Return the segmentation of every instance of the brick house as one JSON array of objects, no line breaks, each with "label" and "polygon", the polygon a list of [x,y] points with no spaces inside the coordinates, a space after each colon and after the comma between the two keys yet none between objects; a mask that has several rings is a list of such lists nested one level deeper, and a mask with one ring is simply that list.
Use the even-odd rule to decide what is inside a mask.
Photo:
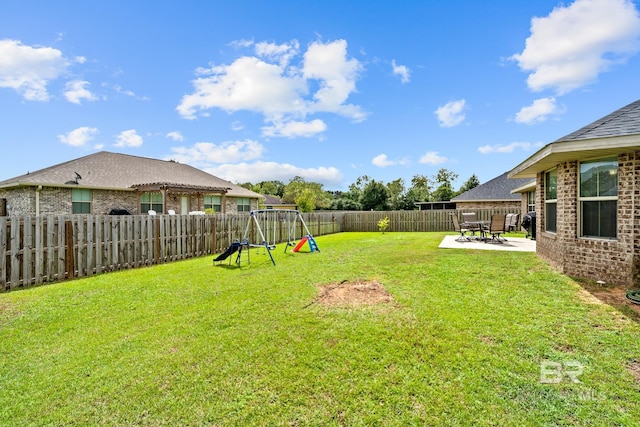
[{"label": "brick house", "polygon": [[149,211],[183,214],[208,210],[224,213],[235,213],[257,209],[261,195],[185,164],[103,151],[20,176],[0,181],[0,215],[58,215],[82,213],[109,214],[113,209],[124,210],[132,214],[145,214]]},{"label": "brick house", "polygon": [[640,99],[574,132],[547,145],[518,165],[509,173],[510,178],[536,178],[537,246],[538,255],[567,275],[631,287],[640,283]]},{"label": "brick house", "polygon": [[535,181],[530,178],[525,178],[509,179],[507,171],[499,176],[494,178],[451,199],[451,202],[455,202],[456,209],[475,209],[498,208],[504,208],[516,210],[525,213],[522,200],[525,197],[524,190],[522,195],[513,191],[519,188],[523,188]]}]

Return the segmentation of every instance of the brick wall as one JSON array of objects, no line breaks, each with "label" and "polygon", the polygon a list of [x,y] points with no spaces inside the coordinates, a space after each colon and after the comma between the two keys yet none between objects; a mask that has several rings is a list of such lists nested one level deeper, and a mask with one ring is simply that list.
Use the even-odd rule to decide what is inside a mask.
[{"label": "brick wall", "polygon": [[[130,191],[104,190],[92,190],[91,213],[97,215],[108,214],[113,208],[125,209],[132,214],[139,214],[139,193]],[[40,215],[66,215],[72,213],[72,188],[64,188],[44,187],[40,192]],[[21,187],[16,189],[0,190],[0,198],[7,199],[8,215],[34,215],[36,211],[36,187]],[[177,213],[187,214],[188,212],[181,212],[181,194],[168,194],[166,202],[167,211],[171,209]],[[202,194],[185,194],[189,199],[189,211],[204,210],[203,198]],[[223,197],[223,213],[237,213],[237,198]],[[258,199],[251,199],[251,210],[258,209]]]},{"label": "brick wall", "polygon": [[139,214],[139,194],[135,192],[110,190],[92,190],[92,213],[97,215],[104,214],[108,214],[113,209],[125,209],[131,214]]},{"label": "brick wall", "polygon": [[635,204],[639,197],[636,187],[640,186],[640,153],[629,153],[618,156],[619,168],[617,239],[613,240],[608,239],[586,238],[579,236],[578,182],[578,164],[575,160],[558,164],[557,223],[557,233],[543,232],[545,223],[544,194],[544,173],[538,174],[537,181],[536,207],[537,215],[537,253],[551,264],[567,275],[594,280],[602,280],[608,283],[628,286],[632,286],[640,276],[640,265],[638,259],[638,250],[640,246],[638,224],[639,217]]},{"label": "brick wall", "polygon": [[35,193],[34,189],[23,188],[19,188],[14,190],[0,190],[0,198],[7,199],[7,215],[21,215],[27,212],[35,211]]}]

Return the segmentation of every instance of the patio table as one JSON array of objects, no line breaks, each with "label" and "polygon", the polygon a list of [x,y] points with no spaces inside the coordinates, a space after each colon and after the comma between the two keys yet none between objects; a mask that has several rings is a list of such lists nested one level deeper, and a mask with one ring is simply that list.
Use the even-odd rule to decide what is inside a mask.
[{"label": "patio table", "polygon": [[490,224],[490,221],[467,221],[462,224],[463,228],[466,228],[474,234],[477,230],[480,234],[480,236],[472,236],[477,240],[484,241],[488,240],[485,233]]}]

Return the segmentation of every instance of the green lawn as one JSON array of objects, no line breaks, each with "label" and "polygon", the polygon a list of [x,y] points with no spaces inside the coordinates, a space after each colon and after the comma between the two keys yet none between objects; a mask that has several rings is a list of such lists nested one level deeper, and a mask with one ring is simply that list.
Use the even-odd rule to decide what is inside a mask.
[{"label": "green lawn", "polygon": [[[490,425],[511,426],[546,425],[636,425],[640,417],[640,385],[629,370],[640,362],[640,325],[610,307],[590,301],[576,282],[552,270],[532,253],[436,249],[443,233],[346,233],[316,238],[321,253],[285,253],[282,244],[274,251],[275,268],[266,255],[251,251],[251,265],[240,268],[212,265],[212,256],[0,294],[0,426],[61,425],[210,425],[323,426]],[[396,303],[361,307],[326,307],[315,302],[319,284],[372,279],[384,284]]]}]

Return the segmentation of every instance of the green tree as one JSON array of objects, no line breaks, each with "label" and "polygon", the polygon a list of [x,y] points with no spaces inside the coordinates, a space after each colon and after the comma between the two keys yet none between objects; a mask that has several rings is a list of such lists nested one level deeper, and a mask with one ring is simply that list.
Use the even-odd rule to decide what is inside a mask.
[{"label": "green tree", "polygon": [[415,203],[420,202],[427,202],[432,200],[432,193],[433,183],[431,179],[423,175],[414,175],[411,181],[411,185],[404,198],[404,208],[407,210],[411,210],[416,209]]},{"label": "green tree", "polygon": [[435,177],[436,184],[439,184],[435,191],[433,193],[433,201],[448,201],[457,194],[455,192],[453,189],[453,182],[458,178],[457,174],[442,167],[438,172]]},{"label": "green tree", "polygon": [[472,174],[472,175],[468,180],[463,183],[459,190],[457,194],[461,194],[474,188],[480,185],[480,182],[478,178],[475,174]]},{"label": "green tree", "polygon": [[323,190],[322,184],[313,182],[306,182],[303,177],[295,176],[285,187],[282,198],[285,203],[295,203],[302,212],[310,212],[316,209],[326,209],[330,207],[332,198],[329,193]]},{"label": "green tree", "polygon": [[272,180],[268,181],[263,181],[255,185],[256,189],[253,191],[255,191],[261,194],[270,195],[276,196],[282,198],[284,194],[285,185],[282,181],[276,180]]},{"label": "green tree", "polygon": [[392,210],[401,210],[405,209],[405,189],[404,180],[400,178],[390,182],[386,184],[387,191],[389,199],[388,200],[388,207]]},{"label": "green tree", "polygon": [[364,210],[373,210],[380,211],[387,210],[388,206],[387,202],[388,198],[388,192],[386,186],[381,182],[370,180],[366,185],[363,190],[361,201],[363,211]]},{"label": "green tree", "polygon": [[331,202],[330,209],[335,210],[361,210],[361,205],[359,201],[360,196],[350,191],[345,192],[337,191],[332,194],[333,197]]}]

